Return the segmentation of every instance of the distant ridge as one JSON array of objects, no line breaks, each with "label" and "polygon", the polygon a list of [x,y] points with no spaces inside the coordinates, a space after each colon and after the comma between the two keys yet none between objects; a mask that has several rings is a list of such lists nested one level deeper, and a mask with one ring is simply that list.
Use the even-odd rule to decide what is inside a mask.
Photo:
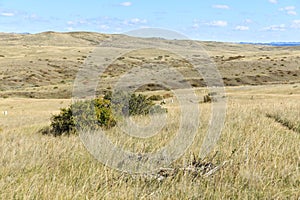
[{"label": "distant ridge", "polygon": [[300,46],[300,42],[277,42],[263,43],[259,43],[243,42],[238,43],[241,44],[247,44],[260,45],[275,46]]}]

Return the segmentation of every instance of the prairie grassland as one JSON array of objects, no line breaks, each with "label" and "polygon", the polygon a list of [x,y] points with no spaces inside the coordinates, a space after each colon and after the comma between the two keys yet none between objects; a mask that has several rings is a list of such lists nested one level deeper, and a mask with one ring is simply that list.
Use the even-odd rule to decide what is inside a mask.
[{"label": "prairie grassland", "polygon": [[[228,94],[227,115],[221,137],[213,151],[205,160],[217,166],[227,161],[226,165],[212,175],[207,177],[183,171],[174,174],[162,180],[149,176],[127,174],[108,168],[97,161],[85,149],[78,136],[70,136],[54,137],[42,135],[38,132],[41,128],[48,125],[51,114],[57,113],[60,107],[64,107],[69,104],[70,100],[53,100],[15,99],[8,98],[0,100],[0,110],[8,110],[8,116],[0,115],[0,199],[229,199],[300,199],[300,193],[300,134],[267,117],[266,114],[275,112],[296,124],[300,123],[299,114],[300,84],[287,85],[248,87],[234,87],[226,89]],[[210,104],[199,104],[201,109],[199,132],[192,145],[181,158],[172,164],[171,168],[178,168],[183,167],[192,161],[193,154],[198,155],[207,128],[210,115]],[[108,135],[120,141],[125,140],[125,145],[131,150],[145,147],[140,141],[130,140],[116,130],[112,130]],[[154,141],[145,144],[155,149],[167,143],[170,137],[158,135]],[[176,127],[172,122],[178,121],[178,115],[164,128],[163,133],[175,131]],[[171,113],[173,108],[167,104]],[[135,119],[139,121],[145,122],[145,120]]]}]

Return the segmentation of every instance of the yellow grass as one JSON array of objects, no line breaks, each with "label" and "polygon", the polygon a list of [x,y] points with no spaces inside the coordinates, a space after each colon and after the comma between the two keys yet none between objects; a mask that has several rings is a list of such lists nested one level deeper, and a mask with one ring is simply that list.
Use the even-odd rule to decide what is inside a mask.
[{"label": "yellow grass", "polygon": [[[49,119],[53,113],[57,113],[60,107],[64,107],[69,104],[70,100],[53,100],[15,99],[9,98],[0,100],[0,111],[8,110],[8,116],[0,115],[0,199],[223,199],[300,199],[300,134],[288,129],[273,119],[266,117],[266,113],[275,112],[280,113],[296,123],[299,123],[299,104],[300,96],[299,85],[289,85],[254,87],[226,88],[228,95],[227,116],[222,135],[215,149],[205,160],[217,165],[229,161],[221,169],[211,176],[194,176],[192,173],[181,171],[160,181],[153,177],[140,175],[131,175],[108,168],[94,159],[85,149],[78,136],[70,136],[56,137],[41,135],[37,130],[49,124]],[[192,146],[181,159],[173,163],[170,167],[179,168],[189,163],[193,154],[198,155],[209,118],[210,104],[199,104],[202,111],[200,118],[202,123],[199,128],[199,134]],[[126,146],[134,145],[143,148],[141,141],[129,140],[127,136],[122,136],[118,131],[114,130],[107,134],[112,138],[126,139]],[[163,146],[170,138],[158,135],[152,142],[154,147]],[[172,112],[172,105],[168,105],[170,112]],[[175,130],[171,124],[169,128]]]}]

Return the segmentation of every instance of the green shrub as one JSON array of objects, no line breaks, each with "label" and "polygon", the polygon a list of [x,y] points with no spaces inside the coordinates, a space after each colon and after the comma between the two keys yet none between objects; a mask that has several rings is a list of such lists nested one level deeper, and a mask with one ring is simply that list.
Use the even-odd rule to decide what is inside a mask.
[{"label": "green shrub", "polygon": [[[50,130],[47,130],[47,132],[52,134],[56,136],[59,135],[66,133],[66,134],[75,133],[75,123],[70,106],[69,108],[62,108],[60,112],[60,114],[52,116],[51,121]],[[44,132],[45,134],[47,133],[45,132]]]},{"label": "green shrub", "polygon": [[96,130],[99,128],[103,128],[107,129],[112,127],[116,125],[116,119],[121,116],[144,115],[156,113],[165,113],[168,111],[159,105],[155,105],[152,100],[148,99],[145,95],[139,94],[139,95],[120,92],[113,95],[109,92],[102,98],[97,98],[92,100],[80,101],[76,102],[72,104],[66,108],[62,108],[59,114],[51,117],[51,126],[40,131],[44,134],[51,134],[55,136],[72,134],[77,134],[76,130]]},{"label": "green shrub", "polygon": [[98,98],[93,100],[81,101],[76,102],[67,108],[62,108],[59,114],[52,116],[51,121],[50,130],[48,132],[56,136],[64,134],[72,134],[76,133],[76,129],[82,130],[85,129],[90,129],[95,130],[101,127],[104,128],[109,128],[115,126],[116,122],[113,116],[110,108],[111,104],[109,100],[108,100]]},{"label": "green shrub", "polygon": [[137,95],[133,93],[133,94],[121,92],[117,92],[111,96],[112,100],[111,98],[112,103],[112,107],[116,115],[128,116],[139,115],[145,115],[149,114],[151,108],[155,105],[152,100],[148,99],[145,95],[139,94]]},{"label": "green shrub", "polygon": [[154,103],[144,95],[138,94],[140,95],[132,94],[131,95],[129,101],[129,115],[144,115],[149,114],[150,109],[154,106]]},{"label": "green shrub", "polygon": [[160,114],[167,113],[167,109],[162,107],[159,105],[155,105],[151,107],[150,112],[150,113],[155,114],[155,113]]},{"label": "green shrub", "polygon": [[94,129],[94,130],[100,127],[107,128],[113,127],[115,125],[115,121],[111,111],[111,102],[108,100],[97,98],[97,99],[86,101],[77,102],[72,105],[71,106],[72,111],[75,122],[75,125],[80,129]]}]

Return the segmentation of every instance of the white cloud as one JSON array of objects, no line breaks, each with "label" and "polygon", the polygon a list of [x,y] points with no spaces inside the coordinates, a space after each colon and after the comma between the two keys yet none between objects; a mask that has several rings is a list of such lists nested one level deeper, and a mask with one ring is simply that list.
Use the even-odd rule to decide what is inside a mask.
[{"label": "white cloud", "polygon": [[279,9],[280,11],[284,11],[289,15],[297,15],[297,12],[295,11],[296,7],[294,6],[287,6]]},{"label": "white cloud", "polygon": [[131,25],[146,24],[147,22],[147,20],[145,19],[135,18],[133,18],[129,20],[125,20],[123,23],[126,25]]},{"label": "white cloud", "polygon": [[231,8],[227,5],[214,5],[211,7],[218,9],[229,9]]},{"label": "white cloud", "polygon": [[244,31],[250,30],[249,29],[249,27],[247,26],[237,26],[236,25],[235,30]]},{"label": "white cloud", "polygon": [[147,23],[147,20],[144,19],[134,18],[130,20],[132,23]]},{"label": "white cloud", "polygon": [[192,27],[192,28],[197,30],[198,28],[199,30],[199,26],[200,27],[198,23],[194,23]]},{"label": "white cloud", "polygon": [[67,24],[69,25],[76,26],[81,25],[85,25],[90,24],[85,20],[77,20],[75,21],[68,21]]},{"label": "white cloud", "polygon": [[277,4],[279,2],[276,0],[269,0],[270,3]]},{"label": "white cloud", "polygon": [[36,20],[40,19],[40,17],[35,14],[29,14],[24,16],[25,19]]},{"label": "white cloud", "polygon": [[119,4],[122,6],[123,6],[127,7],[132,5],[132,2],[123,2]]},{"label": "white cloud", "polygon": [[74,28],[72,27],[67,27],[66,30],[69,31],[74,31]]},{"label": "white cloud", "polygon": [[70,25],[74,25],[77,24],[73,21],[68,21],[67,24]]},{"label": "white cloud", "polygon": [[4,12],[0,14],[2,16],[8,17],[12,17],[16,15],[15,14],[10,12]]},{"label": "white cloud", "polygon": [[287,6],[283,8],[280,8],[281,11],[288,11],[295,10],[295,6]]},{"label": "white cloud", "polygon": [[219,21],[214,21],[207,23],[206,24],[206,25],[220,27],[225,27],[229,24],[228,23],[227,21],[217,20]]},{"label": "white cloud", "polygon": [[297,15],[297,12],[295,11],[288,11],[287,14],[290,15]]},{"label": "white cloud", "polygon": [[262,30],[271,31],[285,31],[286,29],[286,25],[285,24],[282,24],[278,25],[274,25],[267,27],[266,27]]},{"label": "white cloud", "polygon": [[76,29],[86,29],[86,28],[90,29],[92,28],[98,30],[98,29],[102,31],[108,31],[106,30],[113,31],[117,29],[115,28],[128,29],[128,27],[138,27],[145,26],[149,23],[146,19],[140,18],[133,18],[125,19],[119,18],[113,17],[115,18],[107,17],[100,17],[96,18],[89,18],[75,19],[67,21],[66,22],[66,27],[70,27]]},{"label": "white cloud", "polygon": [[110,27],[107,25],[100,25],[99,28],[103,30],[108,30]]},{"label": "white cloud", "polygon": [[293,28],[300,29],[300,20],[293,20],[291,27]]},{"label": "white cloud", "polygon": [[249,19],[247,19],[243,21],[247,24],[249,24],[253,23],[253,20]]}]

